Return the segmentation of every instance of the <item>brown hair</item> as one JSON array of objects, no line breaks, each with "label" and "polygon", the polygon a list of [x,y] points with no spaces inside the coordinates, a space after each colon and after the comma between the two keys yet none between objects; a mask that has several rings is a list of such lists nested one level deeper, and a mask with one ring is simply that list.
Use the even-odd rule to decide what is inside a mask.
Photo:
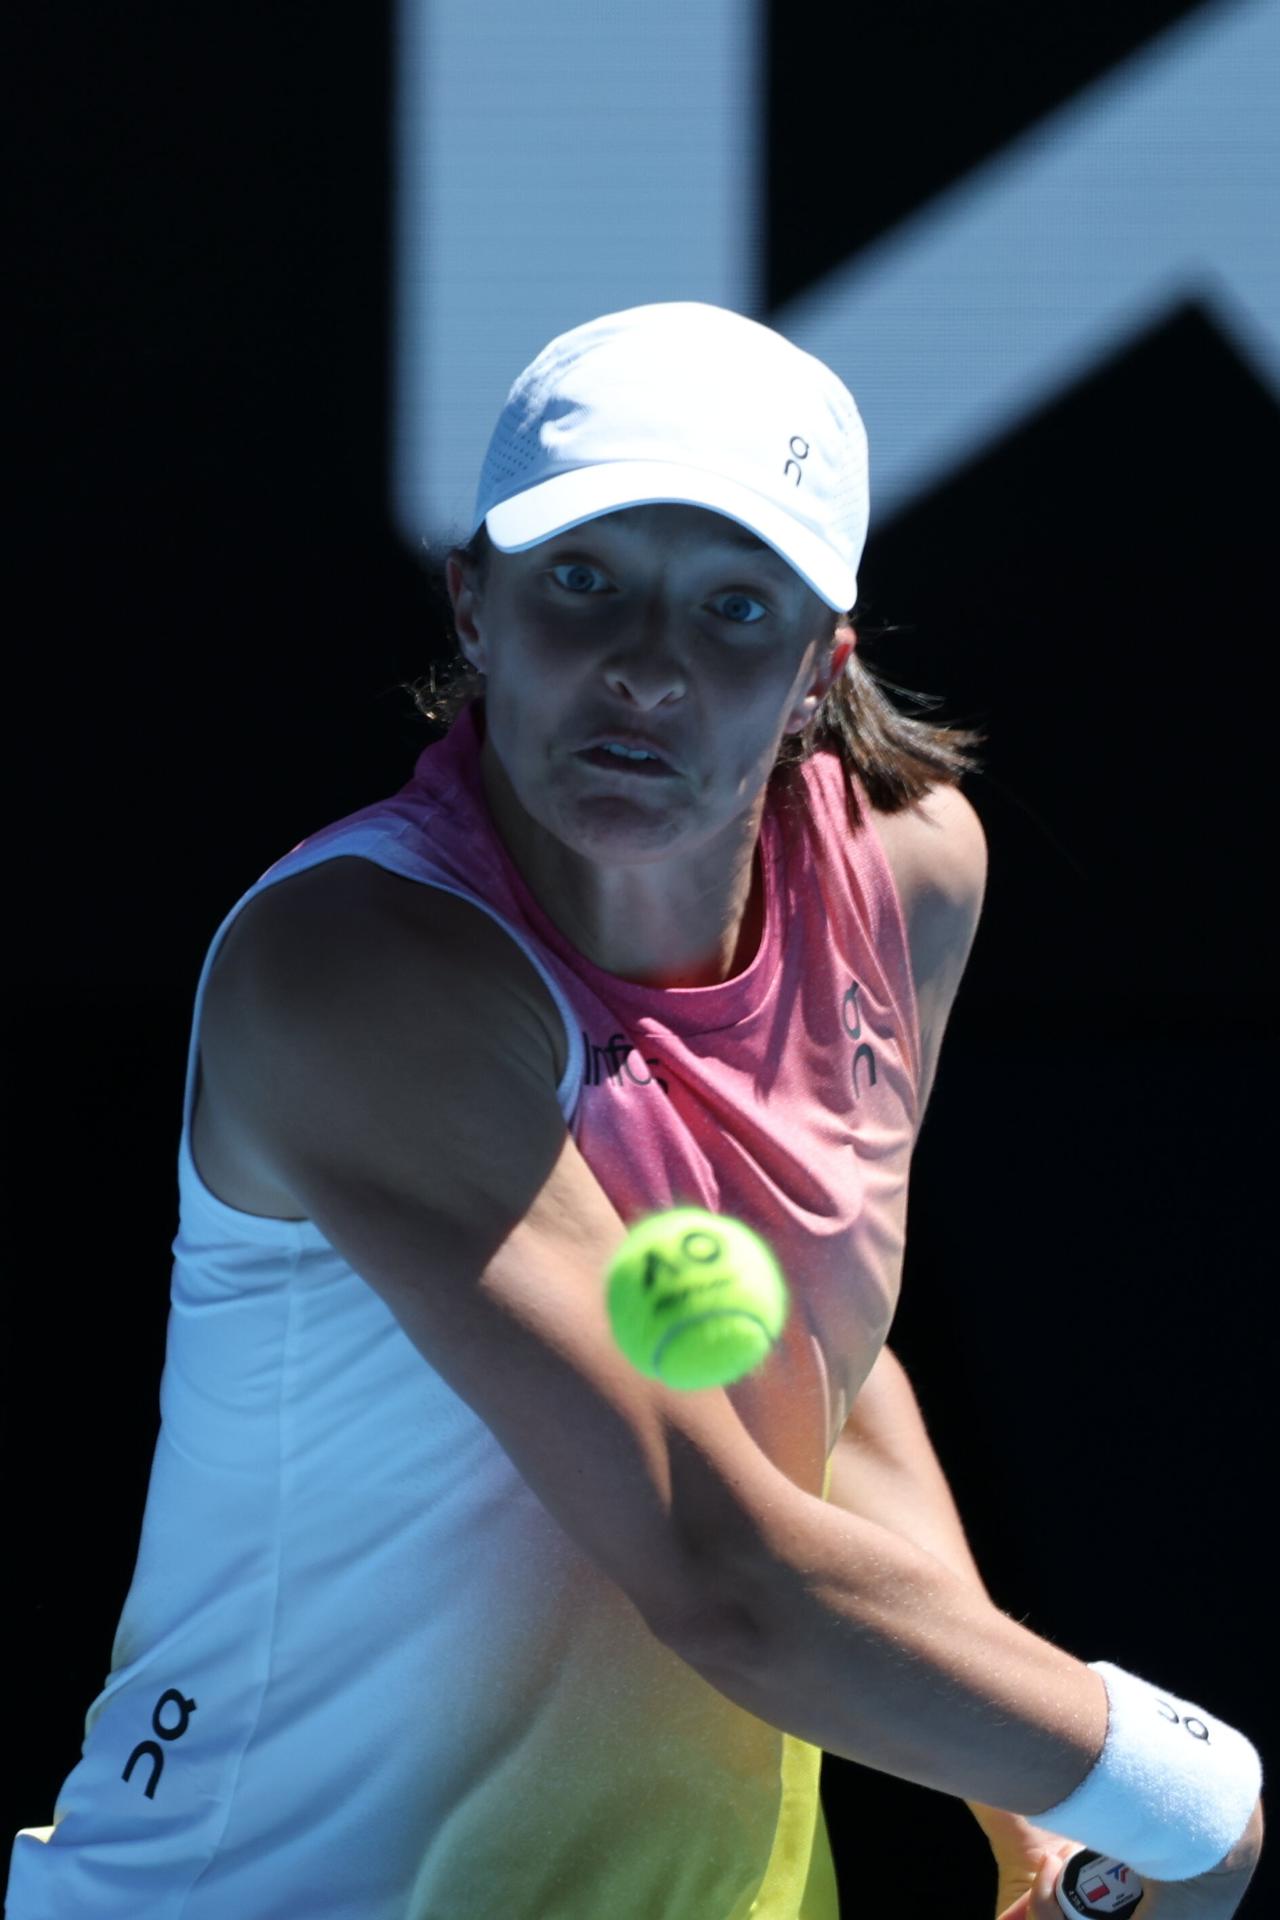
[{"label": "brown hair", "polygon": [[[856,774],[876,810],[892,815],[920,801],[937,784],[957,785],[964,774],[982,767],[974,749],[988,738],[984,730],[956,728],[903,714],[886,696],[886,689],[923,706],[937,706],[940,697],[910,692],[881,677],[861,655],[864,643],[900,629],[892,625],[872,625],[857,617],[863,601],[856,608],[832,620],[833,633],[839,617],[847,618],[858,632],[858,645],[802,733],[784,736],[769,780],[772,790],[793,795],[803,788],[795,770],[816,751],[835,752],[842,764],[850,829],[856,834],[862,825],[861,811],[850,774]],[[491,546],[484,523],[465,545],[428,546],[428,581],[455,650],[442,669],[433,666],[421,679],[397,684],[411,695],[418,712],[444,735],[465,707],[484,693],[485,677],[463,656],[452,628],[452,606],[445,581],[445,564],[452,553],[465,561],[483,591]]]}]

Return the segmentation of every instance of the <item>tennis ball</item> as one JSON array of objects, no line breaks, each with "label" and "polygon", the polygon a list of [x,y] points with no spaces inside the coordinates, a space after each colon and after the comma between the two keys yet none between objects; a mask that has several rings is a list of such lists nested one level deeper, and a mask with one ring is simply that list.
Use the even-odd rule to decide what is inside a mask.
[{"label": "tennis ball", "polygon": [[635,1224],[610,1265],[606,1280],[607,1309],[618,1347],[641,1373],[673,1388],[691,1390],[730,1384],[755,1371],[767,1358],[787,1321],[790,1294],[770,1246],[744,1222],[690,1205],[650,1215]]}]

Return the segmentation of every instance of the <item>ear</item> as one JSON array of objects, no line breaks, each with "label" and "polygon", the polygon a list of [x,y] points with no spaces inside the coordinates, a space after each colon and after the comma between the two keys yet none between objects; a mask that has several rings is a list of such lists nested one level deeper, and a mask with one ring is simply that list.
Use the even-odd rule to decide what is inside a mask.
[{"label": "ear", "polygon": [[832,684],[847,667],[850,657],[856,649],[858,636],[847,615],[842,615],[836,625],[830,659],[830,673],[828,685]]},{"label": "ear", "polygon": [[460,649],[473,668],[481,672],[487,671],[484,659],[485,643],[475,620],[481,597],[468,570],[456,550],[447,557],[445,573],[446,584],[452,606],[455,631]]},{"label": "ear", "polygon": [[846,615],[841,615],[815,669],[807,691],[793,708],[784,733],[798,733],[804,730],[840,674],[844,672],[857,644],[857,633]]}]

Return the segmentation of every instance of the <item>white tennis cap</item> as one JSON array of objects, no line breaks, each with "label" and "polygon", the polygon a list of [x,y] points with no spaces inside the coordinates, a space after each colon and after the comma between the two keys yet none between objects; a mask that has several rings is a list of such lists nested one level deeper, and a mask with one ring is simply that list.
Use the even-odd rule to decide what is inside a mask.
[{"label": "white tennis cap", "polygon": [[772,329],[734,311],[697,301],[638,306],[592,320],[553,339],[515,380],[492,435],[481,473],[471,533],[483,523],[499,551],[521,551],[592,518],[634,505],[671,501],[705,507],[741,523],[774,549],[833,610],[852,610],[870,510],[866,431],[851,393],[829,367]]}]

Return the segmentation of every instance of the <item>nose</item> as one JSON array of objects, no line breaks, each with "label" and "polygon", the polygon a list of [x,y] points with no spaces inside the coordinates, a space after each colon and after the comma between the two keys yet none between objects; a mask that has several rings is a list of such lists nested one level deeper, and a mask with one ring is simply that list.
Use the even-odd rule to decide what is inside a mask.
[{"label": "nose", "polygon": [[688,678],[685,646],[678,614],[664,609],[656,596],[640,619],[608,649],[602,671],[611,690],[624,694],[638,707],[647,710],[684,696]]}]

